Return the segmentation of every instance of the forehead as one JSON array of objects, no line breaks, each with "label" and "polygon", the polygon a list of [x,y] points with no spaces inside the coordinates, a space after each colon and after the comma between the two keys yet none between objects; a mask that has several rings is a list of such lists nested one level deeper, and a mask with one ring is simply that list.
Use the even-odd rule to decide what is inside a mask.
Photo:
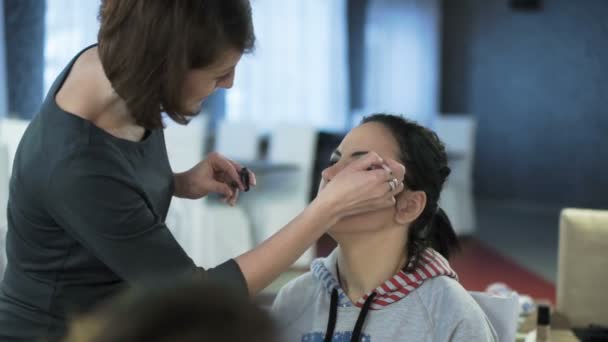
[{"label": "forehead", "polygon": [[243,54],[237,50],[233,49],[229,49],[220,55],[218,59],[207,68],[214,70],[220,70],[233,67],[239,62]]},{"label": "forehead", "polygon": [[217,76],[218,73],[224,73],[229,71],[237,65],[241,58],[242,54],[236,50],[232,49],[225,52],[214,62],[210,65],[203,68],[193,69],[189,71],[188,76],[196,78],[202,78],[210,76]]},{"label": "forehead", "polygon": [[346,156],[354,152],[365,151],[373,151],[377,153],[383,158],[398,159],[399,157],[399,149],[396,141],[389,129],[379,123],[371,122],[359,126],[350,131],[343,140],[338,149],[342,154]]}]

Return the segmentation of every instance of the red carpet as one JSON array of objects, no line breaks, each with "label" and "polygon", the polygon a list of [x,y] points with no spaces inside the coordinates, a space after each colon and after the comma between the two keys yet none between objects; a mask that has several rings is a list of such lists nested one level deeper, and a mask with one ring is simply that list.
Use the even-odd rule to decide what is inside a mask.
[{"label": "red carpet", "polygon": [[[453,257],[450,263],[458,274],[462,285],[468,290],[475,291],[483,291],[490,284],[496,282],[503,282],[520,293],[529,295],[535,299],[546,299],[555,304],[555,286],[542,278],[474,239],[461,239],[462,251]],[[326,256],[335,248],[335,242],[327,236],[323,236],[317,244],[317,255]]]},{"label": "red carpet", "polygon": [[529,295],[535,299],[545,299],[555,303],[555,286],[551,283],[521,266],[510,259],[503,256],[494,250],[484,245],[480,242],[474,239],[466,239],[461,241],[462,245],[462,251],[453,258],[450,263],[459,276],[461,284],[468,290],[477,291],[483,291],[490,284],[494,282],[502,282],[520,293]]}]

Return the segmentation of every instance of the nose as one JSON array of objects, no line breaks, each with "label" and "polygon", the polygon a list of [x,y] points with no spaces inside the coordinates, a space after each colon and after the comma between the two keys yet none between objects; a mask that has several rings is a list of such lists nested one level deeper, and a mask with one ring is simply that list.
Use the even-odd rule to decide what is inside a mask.
[{"label": "nose", "polygon": [[217,84],[217,87],[220,88],[229,89],[233,87],[234,83],[235,76],[235,72],[233,70],[229,76],[222,80]]},{"label": "nose", "polygon": [[328,167],[322,171],[322,178],[327,182],[331,181],[344,167],[343,165],[339,165],[342,163],[337,163]]}]

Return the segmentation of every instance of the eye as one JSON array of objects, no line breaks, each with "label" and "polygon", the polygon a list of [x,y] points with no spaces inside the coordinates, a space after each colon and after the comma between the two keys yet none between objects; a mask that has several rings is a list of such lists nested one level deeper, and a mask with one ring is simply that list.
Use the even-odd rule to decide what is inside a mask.
[{"label": "eye", "polygon": [[327,167],[331,167],[335,165],[336,163],[337,165],[338,160],[334,159],[332,159],[328,162]]},{"label": "eye", "polygon": [[223,75],[217,78],[218,81],[223,81],[231,77],[234,71],[234,69],[233,69],[229,71]]}]

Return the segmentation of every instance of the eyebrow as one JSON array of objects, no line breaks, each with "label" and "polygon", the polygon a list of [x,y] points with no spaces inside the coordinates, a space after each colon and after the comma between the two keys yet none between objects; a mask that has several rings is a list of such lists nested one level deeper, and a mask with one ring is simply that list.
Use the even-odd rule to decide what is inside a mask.
[{"label": "eyebrow", "polygon": [[219,71],[222,71],[218,73],[221,75],[224,75],[228,73],[237,66],[235,65],[233,66],[232,66],[225,68]]},{"label": "eyebrow", "polygon": [[[365,155],[369,153],[369,151],[357,151],[351,154],[351,158],[353,157],[357,157]],[[336,150],[331,154],[334,155],[335,155],[339,157],[342,157],[342,153],[340,151]]]}]

